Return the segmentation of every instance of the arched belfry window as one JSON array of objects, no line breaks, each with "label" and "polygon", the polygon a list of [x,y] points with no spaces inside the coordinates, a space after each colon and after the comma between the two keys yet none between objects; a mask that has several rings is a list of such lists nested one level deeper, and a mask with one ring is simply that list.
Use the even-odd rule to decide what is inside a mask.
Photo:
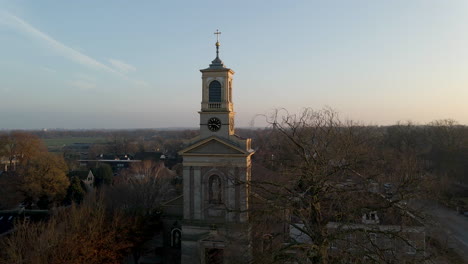
[{"label": "arched belfry window", "polygon": [[221,198],[222,196],[222,186],[220,177],[217,175],[211,175],[209,179],[209,203],[214,204],[221,204],[222,202]]},{"label": "arched belfry window", "polygon": [[212,81],[209,86],[209,102],[221,102],[221,83],[215,80],[216,81]]}]

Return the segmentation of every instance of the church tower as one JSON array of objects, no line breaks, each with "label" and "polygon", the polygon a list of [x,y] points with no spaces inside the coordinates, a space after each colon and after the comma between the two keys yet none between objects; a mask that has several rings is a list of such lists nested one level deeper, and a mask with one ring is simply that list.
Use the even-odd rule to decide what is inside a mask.
[{"label": "church tower", "polygon": [[219,31],[215,31],[217,38],[216,47],[216,57],[208,68],[200,70],[202,74],[202,95],[200,115],[200,135],[188,142],[187,147],[179,152],[183,159],[183,182],[184,216],[182,224],[182,263],[214,263],[247,263],[251,258],[251,250],[249,215],[249,183],[251,175],[251,157],[254,152],[250,147],[251,140],[241,138],[235,134],[233,100],[232,101],[234,71],[226,67],[219,57]]},{"label": "church tower", "polygon": [[[232,83],[234,71],[225,67],[219,56],[219,50],[220,44],[218,38],[216,44],[216,57],[209,66],[209,68],[200,70],[202,73],[202,98],[200,116],[200,122],[201,126],[200,131],[202,137],[213,135],[225,138],[234,135],[234,117],[232,97]],[[215,34],[219,35],[221,33],[217,31]]]}]

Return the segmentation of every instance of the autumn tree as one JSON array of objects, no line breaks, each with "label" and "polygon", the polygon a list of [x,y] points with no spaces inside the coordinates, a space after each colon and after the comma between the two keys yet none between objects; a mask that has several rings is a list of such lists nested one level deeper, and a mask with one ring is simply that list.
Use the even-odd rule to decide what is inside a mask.
[{"label": "autumn tree", "polygon": [[20,184],[19,178],[15,175],[10,173],[3,173],[0,177],[0,187],[1,191],[0,200],[0,210],[3,210],[15,208],[25,199],[21,192],[17,191]]},{"label": "autumn tree", "polygon": [[68,185],[68,181],[65,175],[68,169],[63,159],[49,153],[41,139],[34,135],[26,132],[16,131],[0,136],[0,156],[7,157],[10,167],[14,170],[1,177],[0,184],[4,191],[0,203],[10,208],[16,207],[22,200],[27,200],[30,205],[37,203],[46,208],[50,202],[55,202],[63,198],[64,191]]},{"label": "autumn tree", "polygon": [[69,184],[69,180],[66,174],[68,170],[67,166],[63,158],[54,154],[45,152],[40,155],[35,156],[23,163],[19,172],[20,182],[19,189],[30,204],[41,202],[42,207],[47,208],[51,202],[52,203],[61,201],[65,196],[67,188]]},{"label": "autumn tree", "polygon": [[[23,221],[16,224],[14,233],[0,239],[0,263],[32,263],[36,264],[49,263],[53,264],[70,263],[122,263],[123,259],[131,254],[138,260],[145,241],[149,240],[161,228],[158,211],[161,201],[165,200],[167,194],[171,192],[170,181],[174,175],[159,163],[151,162],[145,162],[133,167],[112,185],[102,186],[97,192],[86,195],[79,205],[75,203],[68,207],[55,208],[49,220],[38,222]],[[71,190],[80,183],[75,177],[69,190],[70,198],[76,197],[77,192]]]},{"label": "autumn tree", "polygon": [[116,211],[111,213],[107,211],[102,201],[91,200],[79,206],[72,205],[71,207],[58,209],[48,221],[38,222],[24,221],[16,223],[16,230],[8,236],[0,238],[0,263],[19,264],[27,263],[42,264],[77,264],[86,263],[90,264],[113,263],[122,263],[122,259],[129,251],[135,239],[129,236],[135,227],[133,220]]},{"label": "autumn tree", "polygon": [[32,134],[24,132],[19,131],[15,131],[8,134],[0,136],[0,156],[4,156],[8,158],[10,164],[10,168],[14,168],[13,163],[15,159],[20,163],[28,160],[42,152],[46,152],[46,147],[40,138]]}]

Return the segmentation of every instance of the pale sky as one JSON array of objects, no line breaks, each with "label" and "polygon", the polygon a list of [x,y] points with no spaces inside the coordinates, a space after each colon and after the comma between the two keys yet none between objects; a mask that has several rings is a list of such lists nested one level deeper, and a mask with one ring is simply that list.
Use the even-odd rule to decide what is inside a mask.
[{"label": "pale sky", "polygon": [[[237,126],[248,127],[255,115],[268,113],[277,108],[287,108],[291,113],[307,106],[318,109],[328,106],[338,111],[342,117],[369,124],[386,125],[408,120],[422,124],[438,119],[450,118],[468,126],[468,0],[389,0],[266,1],[97,1],[93,0],[73,1],[0,1],[0,129],[73,128],[140,128],[197,127],[201,96],[201,69],[206,68],[215,56],[215,29],[222,31],[220,57],[228,67],[234,70],[234,102]],[[255,125],[262,126],[261,120],[255,120]]]}]

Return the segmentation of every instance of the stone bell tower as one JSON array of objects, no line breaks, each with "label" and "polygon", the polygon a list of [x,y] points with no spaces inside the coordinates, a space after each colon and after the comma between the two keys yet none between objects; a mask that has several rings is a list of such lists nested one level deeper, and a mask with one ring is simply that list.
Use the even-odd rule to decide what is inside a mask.
[{"label": "stone bell tower", "polygon": [[202,74],[202,97],[200,115],[200,135],[189,141],[185,149],[178,152],[183,158],[183,179],[184,219],[182,225],[182,263],[247,263],[251,258],[251,249],[249,215],[249,198],[250,191],[248,183],[251,177],[251,157],[254,152],[250,147],[251,140],[241,138],[235,134],[233,104],[232,97],[233,87],[232,83],[234,71],[225,67],[219,56],[219,31],[215,31],[217,36],[216,49],[216,57],[208,68],[200,70]]},{"label": "stone bell tower", "polygon": [[[219,56],[219,50],[220,44],[217,38],[216,47],[216,57],[209,66],[209,68],[200,70],[202,73],[202,98],[200,116],[200,132],[202,137],[207,137],[213,135],[220,137],[227,138],[232,135],[234,135],[234,117],[232,97],[232,84],[234,71],[225,67]],[[220,32],[215,33],[219,37]]]}]

